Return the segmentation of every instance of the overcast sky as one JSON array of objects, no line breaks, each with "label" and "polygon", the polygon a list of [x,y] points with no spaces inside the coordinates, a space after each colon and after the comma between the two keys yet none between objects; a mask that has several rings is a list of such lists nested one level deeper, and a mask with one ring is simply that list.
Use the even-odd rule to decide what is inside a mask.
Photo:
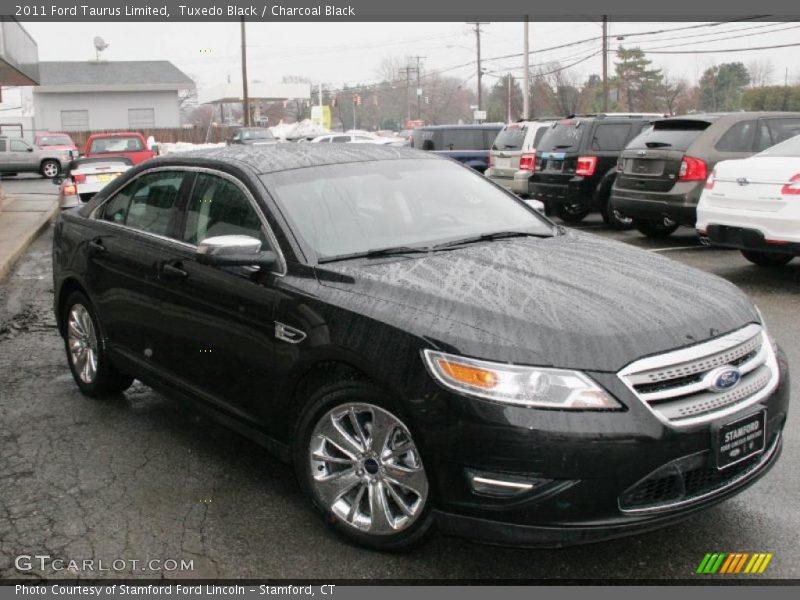
[{"label": "overcast sky", "polygon": [[[374,81],[378,77],[380,62],[386,57],[422,56],[423,70],[441,70],[475,60],[475,37],[472,27],[460,22],[442,23],[293,23],[253,22],[247,24],[249,79],[278,83],[284,75],[302,76],[336,86]],[[24,23],[38,44],[40,60],[94,60],[93,37],[100,35],[111,45],[103,54],[104,60],[169,60],[195,79],[200,87],[225,82],[229,75],[233,82],[240,82],[239,23]],[[715,50],[800,43],[800,23],[731,22],[713,27],[692,27],[695,23],[632,23],[610,22],[610,49],[622,45],[665,50]],[[800,76],[797,47],[746,52],[684,55],[649,54],[656,65],[693,81],[711,64],[739,59],[746,64],[754,60],[770,60],[774,66],[774,83],[783,84],[787,67],[790,83]],[[530,25],[531,47],[534,51],[601,35],[600,23],[585,21],[562,23],[535,22]],[[522,51],[523,24],[495,22],[483,27],[482,54],[485,59]],[[601,48],[599,40],[535,54],[531,59],[532,65],[558,59],[565,65],[587,58],[572,70],[581,77],[601,71],[601,58],[588,56]],[[485,62],[485,68],[498,74],[514,68],[516,76],[521,74],[521,58]],[[447,72],[475,86],[474,67],[469,65]],[[11,108],[18,99],[12,90],[6,90],[1,108]],[[629,34],[623,41],[615,39],[621,34]],[[490,75],[485,81],[489,85],[493,80]]]}]

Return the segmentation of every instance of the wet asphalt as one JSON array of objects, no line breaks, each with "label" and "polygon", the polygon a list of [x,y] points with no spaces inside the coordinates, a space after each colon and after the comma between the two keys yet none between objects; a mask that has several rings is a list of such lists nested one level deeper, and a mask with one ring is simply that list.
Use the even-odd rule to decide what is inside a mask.
[{"label": "wet asphalt", "polygon": [[[525,550],[486,546],[440,535],[412,552],[397,555],[372,552],[344,543],[327,530],[300,492],[291,469],[259,447],[138,383],[125,393],[101,401],[80,395],[67,369],[63,343],[57,334],[52,313],[51,230],[39,237],[0,288],[0,579],[45,576],[75,577],[78,573],[37,568],[21,572],[14,567],[18,555],[46,555],[67,560],[126,560],[130,563],[116,571],[81,572],[81,577],[330,578],[389,579],[696,578],[694,571],[707,551],[775,553],[766,574],[772,578],[800,578],[800,513],[797,509],[800,481],[796,475],[800,452],[800,415],[790,414],[782,459],[768,475],[740,495],[671,527],[625,539],[557,550]],[[758,304],[796,371],[800,364],[800,258],[783,269],[762,269],[751,265],[737,252],[700,247],[692,231],[684,228],[667,240],[651,241],[634,232],[610,232],[593,216],[580,228],[653,251],[728,279],[743,289]],[[7,192],[52,193],[56,188],[42,179],[24,177],[3,182]],[[193,560],[193,570],[159,572],[129,561]],[[794,414],[799,396],[797,375],[791,388]]]}]

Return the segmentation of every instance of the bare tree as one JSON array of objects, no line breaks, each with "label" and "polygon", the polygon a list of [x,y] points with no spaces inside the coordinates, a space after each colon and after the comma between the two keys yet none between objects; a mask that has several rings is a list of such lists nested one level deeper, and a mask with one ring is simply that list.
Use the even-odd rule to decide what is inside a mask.
[{"label": "bare tree", "polygon": [[768,59],[754,59],[747,64],[747,69],[750,75],[750,87],[755,88],[765,87],[771,85],[774,76],[775,68],[773,63]]},{"label": "bare tree", "polygon": [[681,100],[687,93],[689,86],[685,79],[676,77],[664,69],[661,90],[665,109],[668,114],[673,115],[677,114]]}]

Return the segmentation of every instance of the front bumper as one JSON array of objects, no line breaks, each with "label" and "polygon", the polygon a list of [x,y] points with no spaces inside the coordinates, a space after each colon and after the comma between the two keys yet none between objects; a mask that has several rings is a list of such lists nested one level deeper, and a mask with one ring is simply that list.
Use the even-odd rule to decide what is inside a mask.
[{"label": "front bumper", "polygon": [[659,221],[667,218],[684,226],[694,227],[697,219],[697,206],[703,187],[703,182],[688,181],[686,182],[677,182],[669,192],[639,191],[620,189],[616,185],[612,188],[611,201],[613,207],[626,217],[648,221]]},{"label": "front bumper", "polygon": [[[556,547],[624,536],[662,527],[737,494],[765,474],[776,462],[781,450],[781,434],[787,415],[789,399],[788,368],[784,354],[779,353],[780,383],[760,404],[768,410],[765,451],[721,472],[711,464],[713,428],[735,420],[749,409],[680,431],[660,421],[626,389],[615,375],[591,375],[628,407],[626,411],[576,412],[533,410],[470,399],[445,392],[447,423],[441,423],[435,432],[423,425],[427,460],[436,492],[436,517],[443,532],[487,542],[536,547]],[[657,480],[665,465],[692,460],[692,472],[686,471],[686,494],[678,499],[657,497],[663,487]],[[501,496],[476,492],[473,479],[475,472],[491,479],[533,483],[531,488],[515,495]],[[655,481],[643,493],[638,487],[651,480]]]}]

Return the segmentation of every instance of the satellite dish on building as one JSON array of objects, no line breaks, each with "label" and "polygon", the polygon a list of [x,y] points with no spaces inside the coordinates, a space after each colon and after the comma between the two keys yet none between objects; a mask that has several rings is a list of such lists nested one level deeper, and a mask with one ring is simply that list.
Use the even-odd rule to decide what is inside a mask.
[{"label": "satellite dish on building", "polygon": [[96,60],[100,62],[100,53],[106,49],[107,49],[109,45],[103,38],[99,36],[95,36],[93,40],[94,46],[96,50]]}]

